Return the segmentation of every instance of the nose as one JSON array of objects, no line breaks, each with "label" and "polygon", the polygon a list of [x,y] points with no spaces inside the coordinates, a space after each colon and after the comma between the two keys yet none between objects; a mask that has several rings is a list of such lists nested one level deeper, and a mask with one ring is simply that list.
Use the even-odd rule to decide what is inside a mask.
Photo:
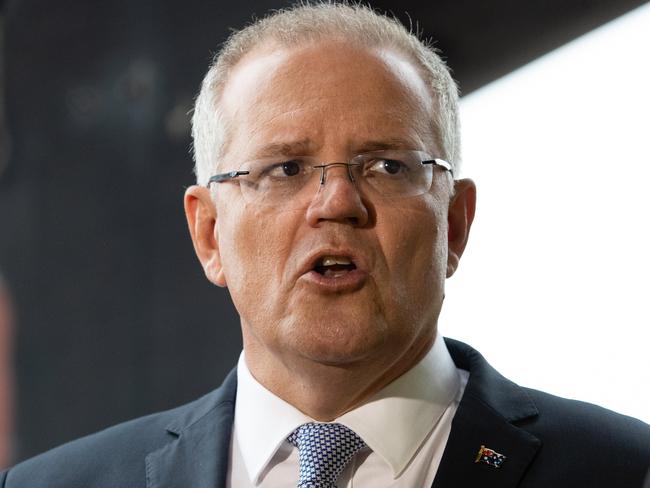
[{"label": "nose", "polygon": [[322,169],[323,173],[317,191],[308,208],[306,217],[310,225],[317,226],[322,222],[329,221],[351,224],[360,228],[367,224],[369,217],[369,211],[356,186],[350,166],[343,164],[332,164]]}]

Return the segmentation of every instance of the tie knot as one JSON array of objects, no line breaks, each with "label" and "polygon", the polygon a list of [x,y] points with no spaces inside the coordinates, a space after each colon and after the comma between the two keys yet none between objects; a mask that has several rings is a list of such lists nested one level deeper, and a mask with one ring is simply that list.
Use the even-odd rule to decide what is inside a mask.
[{"label": "tie knot", "polygon": [[299,449],[300,477],[298,488],[330,488],[335,487],[335,482],[345,467],[356,453],[365,446],[364,441],[356,434],[344,425],[335,423],[308,423],[300,426],[288,436],[287,440]]}]

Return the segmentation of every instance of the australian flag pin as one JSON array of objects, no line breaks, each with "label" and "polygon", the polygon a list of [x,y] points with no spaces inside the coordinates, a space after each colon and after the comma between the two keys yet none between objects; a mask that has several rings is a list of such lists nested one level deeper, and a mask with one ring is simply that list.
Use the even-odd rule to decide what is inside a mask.
[{"label": "australian flag pin", "polygon": [[486,464],[495,468],[500,468],[506,458],[506,456],[495,451],[482,445],[481,446],[476,456],[475,463],[482,463]]}]

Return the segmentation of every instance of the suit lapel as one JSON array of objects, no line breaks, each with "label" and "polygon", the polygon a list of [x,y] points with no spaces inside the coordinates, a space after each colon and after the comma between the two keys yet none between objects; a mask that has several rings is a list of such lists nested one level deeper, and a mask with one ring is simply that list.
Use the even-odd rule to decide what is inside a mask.
[{"label": "suit lapel", "polygon": [[229,461],[230,444],[234,415],[234,405],[236,393],[236,375],[234,370],[226,379],[221,387],[206,399],[187,411],[183,411],[167,429],[173,440],[166,446],[149,454],[146,458],[146,468],[147,488],[215,488],[225,486]]},{"label": "suit lapel", "polygon": [[[472,486],[508,488],[517,486],[524,473],[541,445],[541,441],[531,434],[515,425],[515,423],[537,415],[537,409],[525,391],[496,372],[477,351],[462,343],[446,339],[447,345],[457,367],[470,371],[470,377],[452,424],[450,436],[432,488],[454,488],[460,486]],[[498,469],[484,462],[475,462],[481,445],[507,456]]]}]

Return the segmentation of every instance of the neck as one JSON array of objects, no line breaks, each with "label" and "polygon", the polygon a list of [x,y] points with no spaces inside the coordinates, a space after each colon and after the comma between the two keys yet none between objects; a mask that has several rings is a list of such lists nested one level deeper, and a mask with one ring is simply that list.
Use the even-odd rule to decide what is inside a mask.
[{"label": "neck", "polygon": [[331,421],[362,404],[393,381],[409,370],[423,358],[431,348],[435,339],[435,334],[429,338],[414,343],[399,357],[391,357],[387,354],[379,354],[375,357],[343,364],[327,364],[297,355],[275,355],[254,343],[244,340],[245,357],[248,368],[257,381],[273,393],[315,420],[323,422]]}]

